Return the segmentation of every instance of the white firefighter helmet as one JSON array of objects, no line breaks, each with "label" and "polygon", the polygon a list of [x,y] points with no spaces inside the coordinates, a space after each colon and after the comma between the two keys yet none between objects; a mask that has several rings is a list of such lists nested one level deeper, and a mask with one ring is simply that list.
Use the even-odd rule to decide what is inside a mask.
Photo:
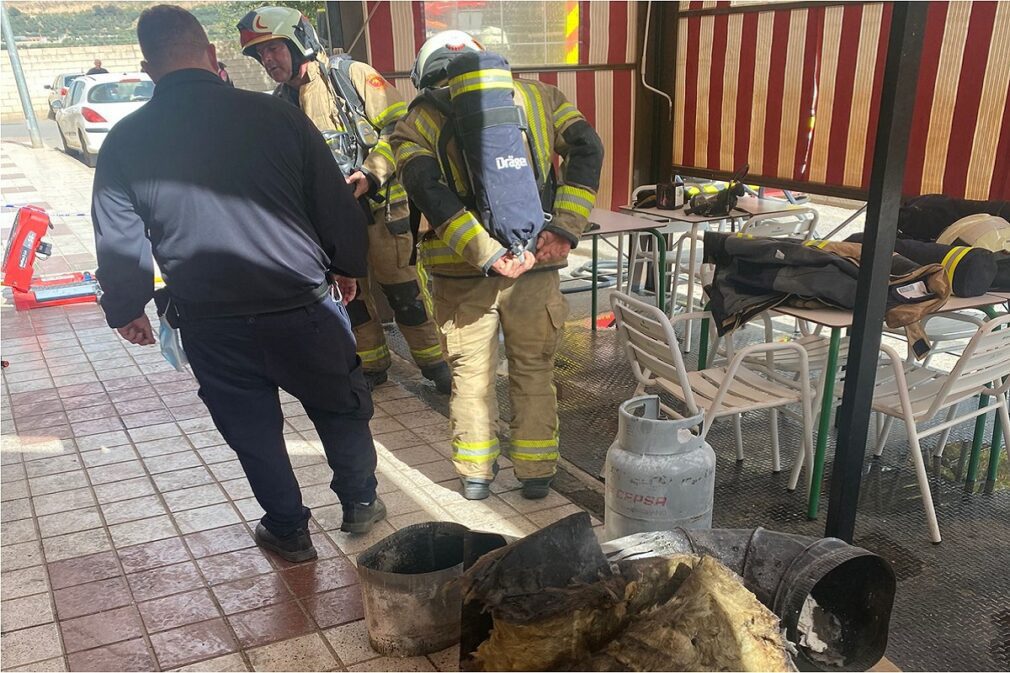
[{"label": "white firefighter helmet", "polygon": [[449,62],[457,55],[464,52],[480,52],[485,51],[484,47],[468,33],[458,30],[446,30],[438,33],[429,38],[420,49],[411,73],[411,79],[416,88],[420,90],[432,86],[436,85],[446,77],[445,69]]},{"label": "white firefighter helmet", "polygon": [[962,218],[958,220],[944,230],[937,239],[937,243],[954,246],[956,241],[960,241],[965,245],[981,248],[995,252],[1010,252],[1010,222],[1000,217],[984,213],[980,213]]},{"label": "white firefighter helmet", "polygon": [[322,51],[322,46],[311,23],[299,10],[288,7],[264,6],[251,11],[237,24],[240,35],[240,45],[244,55],[260,60],[255,46],[276,39],[286,39],[296,66],[306,60],[311,60]]}]

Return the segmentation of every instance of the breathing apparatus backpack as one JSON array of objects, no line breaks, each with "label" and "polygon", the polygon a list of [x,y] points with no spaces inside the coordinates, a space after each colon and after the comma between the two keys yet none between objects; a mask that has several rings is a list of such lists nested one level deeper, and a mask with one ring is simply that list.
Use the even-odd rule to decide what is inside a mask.
[{"label": "breathing apparatus backpack", "polygon": [[514,82],[508,62],[503,56],[489,52],[466,52],[454,58],[447,67],[449,98],[447,111],[444,99],[436,103],[452,120],[440,137],[439,154],[445,175],[451,176],[446,148],[450,137],[455,136],[464,161],[471,190],[464,203],[476,212],[488,233],[516,256],[535,249],[537,237],[550,217],[547,212],[553,201],[553,167],[543,176],[534,144],[526,139],[527,123],[524,106],[514,103]]},{"label": "breathing apparatus backpack", "polygon": [[361,166],[371,150],[379,142],[379,135],[369,121],[365,112],[364,102],[353,85],[350,75],[350,67],[353,61],[347,54],[331,56],[325,69],[325,74],[333,90],[343,103],[337,102],[337,111],[341,123],[344,127],[343,131],[328,131],[323,134],[343,174],[347,177]]}]

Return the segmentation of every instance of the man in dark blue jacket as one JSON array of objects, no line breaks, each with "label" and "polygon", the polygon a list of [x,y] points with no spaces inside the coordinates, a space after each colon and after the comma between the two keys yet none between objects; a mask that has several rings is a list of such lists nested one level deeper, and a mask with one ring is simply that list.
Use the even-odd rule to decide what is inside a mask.
[{"label": "man in dark blue jacket", "polygon": [[101,151],[95,176],[92,208],[104,309],[109,324],[134,345],[156,343],[144,308],[153,295],[152,250],[167,285],[170,302],[166,317],[179,328],[187,356],[200,385],[200,394],[223,437],[236,452],[265,515],[255,531],[258,543],[295,562],[317,556],[306,526],[309,517],[286,452],[278,387],[299,399],[315,425],[334,473],[331,485],[343,504],[343,531],[364,534],[386,513],[375,493],[376,456],[368,424],[374,410],[343,303],[332,298],[328,277],[333,277],[345,303],[354,297],[354,278],[366,275],[367,232],[364,217],[321,135],[298,109],[270,96],[228,87],[218,76],[215,50],[195,17],[177,6],[160,5],[143,11],[137,29],[146,71],[157,84],[152,101],[114,126]]}]

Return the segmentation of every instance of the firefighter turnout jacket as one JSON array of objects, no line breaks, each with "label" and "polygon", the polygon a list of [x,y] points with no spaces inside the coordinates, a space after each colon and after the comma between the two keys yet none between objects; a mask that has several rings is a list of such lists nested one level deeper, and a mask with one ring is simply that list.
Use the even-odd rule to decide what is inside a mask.
[{"label": "firefighter turnout jacket", "polygon": [[[349,74],[352,84],[364,103],[364,111],[368,121],[376,130],[379,136],[378,142],[367,155],[361,168],[381,196],[386,197],[390,205],[405,203],[406,194],[402,186],[395,180],[396,166],[389,141],[389,137],[395,125],[407,112],[407,107],[396,89],[368,64],[355,61],[350,64]],[[306,74],[309,81],[296,90],[285,83],[278,85],[274,94],[294,101],[322,132],[334,130],[341,132],[354,131],[345,127],[336,105],[343,104],[327,75],[328,63],[321,57],[309,65]],[[385,209],[385,203],[373,203],[373,210]]]},{"label": "firefighter turnout jacket", "polygon": [[[396,122],[407,113],[407,107],[394,87],[369,65],[352,60],[349,65],[349,77],[363,104],[365,117],[377,132],[378,142],[370,150],[359,169],[368,176],[372,189],[369,196],[379,195],[382,199],[369,198],[374,222],[368,227],[369,243],[368,260],[370,276],[358,279],[359,296],[347,306],[365,372],[383,372],[391,366],[391,357],[373,294],[377,289],[381,289],[408,344],[413,358],[426,377],[431,367],[443,366],[443,355],[436,327],[424,303],[415,268],[411,262],[413,247],[406,193],[396,176],[396,166],[389,139]],[[307,81],[296,89],[284,84],[277,87],[275,94],[286,98],[299,106],[320,131],[355,132],[344,128],[343,119],[357,120],[355,111],[337,94],[327,72],[330,67],[321,56],[307,67]],[[348,105],[343,116],[337,105]]]},{"label": "firefighter turnout jacket", "polygon": [[[449,89],[430,90],[414,100],[408,113],[397,125],[391,139],[401,180],[412,200],[426,217],[434,232],[424,237],[419,247],[420,261],[426,270],[436,276],[471,277],[487,276],[493,263],[506,254],[506,249],[487,232],[473,210],[467,207],[471,188],[455,134],[443,137],[452,127],[452,120],[441,110],[448,109]],[[595,204],[603,158],[603,147],[598,135],[558,88],[537,81],[515,79],[515,103],[525,109],[527,142],[536,148],[527,158],[538,162],[539,175],[551,174],[555,153],[562,157],[553,197],[547,195],[548,222],[543,229],[564,237],[575,247],[587,227],[590,213]],[[535,266],[534,270],[563,268],[564,260]],[[546,190],[554,186],[554,181],[548,181]]]}]

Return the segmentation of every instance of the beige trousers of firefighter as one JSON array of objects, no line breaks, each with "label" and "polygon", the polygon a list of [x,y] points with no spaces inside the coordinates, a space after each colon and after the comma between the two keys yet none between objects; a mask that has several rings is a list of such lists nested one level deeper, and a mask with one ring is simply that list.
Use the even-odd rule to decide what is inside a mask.
[{"label": "beige trousers of firefighter", "polygon": [[391,226],[385,223],[385,210],[375,211],[375,223],[368,226],[369,240],[368,264],[370,273],[369,278],[358,278],[359,296],[347,307],[357,345],[357,351],[365,371],[378,372],[386,371],[391,365],[390,353],[372,293],[382,291],[393,311],[395,320],[408,345],[414,361],[422,368],[436,365],[444,359],[436,326],[427,310],[421,294],[416,268],[409,263],[413,247],[413,237],[410,231],[406,203],[393,205],[390,215]]},{"label": "beige trousers of firefighter", "polygon": [[560,291],[558,270],[527,272],[515,280],[501,277],[477,278],[432,277],[434,309],[444,342],[447,359],[452,369],[453,388],[450,400],[450,421],[455,465],[460,476],[493,479],[493,464],[499,453],[499,409],[496,391],[496,372],[499,362],[499,328],[502,332],[508,362],[511,408],[509,456],[513,461],[517,478],[522,479],[553,476],[558,458],[558,423],[556,391],[553,383],[554,358],[568,310],[567,304]]}]

